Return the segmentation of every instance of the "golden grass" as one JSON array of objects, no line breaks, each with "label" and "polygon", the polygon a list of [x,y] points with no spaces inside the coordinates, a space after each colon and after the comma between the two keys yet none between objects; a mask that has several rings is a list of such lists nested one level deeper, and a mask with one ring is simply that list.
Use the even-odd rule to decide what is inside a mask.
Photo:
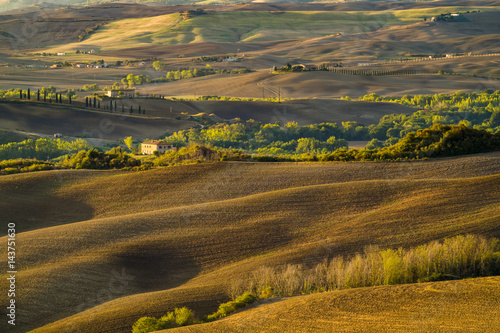
[{"label": "golden grass", "polygon": [[[219,302],[227,301],[226,284],[232,279],[243,278],[258,267],[292,263],[314,263],[327,256],[351,254],[370,244],[377,244],[383,247],[411,246],[454,235],[468,233],[497,236],[500,214],[497,197],[499,190],[498,153],[467,157],[408,163],[274,163],[218,163],[165,168],[142,172],[55,171],[0,177],[1,218],[15,220],[18,225],[19,259],[23,269],[18,273],[19,288],[24,291],[18,298],[21,304],[19,324],[28,329],[40,328],[36,332],[60,332],[75,324],[85,332],[127,331],[138,317],[146,315],[158,316],[174,307],[189,306],[201,315],[213,312]],[[108,287],[114,276],[113,270],[134,277],[121,289]],[[43,205],[55,201],[61,208]],[[32,205],[36,197],[40,204]],[[31,211],[21,209],[30,205]]]}]

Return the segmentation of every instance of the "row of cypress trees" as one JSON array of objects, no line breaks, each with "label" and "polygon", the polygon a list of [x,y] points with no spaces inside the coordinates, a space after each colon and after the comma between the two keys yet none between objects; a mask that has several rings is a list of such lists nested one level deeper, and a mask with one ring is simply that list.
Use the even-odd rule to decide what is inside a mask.
[{"label": "row of cypress trees", "polygon": [[358,70],[344,69],[340,69],[334,68],[331,72],[347,75],[351,75],[374,76],[394,76],[413,75],[417,74],[417,70],[413,69],[388,70]]},{"label": "row of cypress trees", "polygon": [[[37,102],[38,101],[40,101],[42,97],[44,102],[46,103],[48,99],[51,104],[52,102],[52,97],[48,98],[48,95],[46,91],[41,97],[41,93],[39,88],[36,93]],[[19,98],[22,99],[26,99],[31,100],[31,91],[29,87],[26,91],[22,90],[22,88],[19,92]],[[60,93],[56,93],[55,96],[55,103],[63,103],[62,94]],[[68,104],[72,104],[72,100],[71,95],[68,95]]]},{"label": "row of cypress trees", "polygon": [[[94,108],[101,109],[101,101],[99,101],[96,96],[92,97],[85,97],[85,107],[89,108]],[[43,98],[43,102],[47,102],[47,100],[52,104],[52,97],[48,98],[47,91],[42,96],[39,88],[36,93],[37,102]],[[21,89],[19,93],[19,98],[24,99],[31,100],[31,91],[29,87],[26,91]],[[104,106],[104,110],[117,111],[117,105],[116,101],[110,100],[110,104]],[[63,103],[62,94],[56,92],[55,97],[55,103]],[[136,111],[139,114],[145,114],[146,110],[139,105]],[[70,94],[68,97],[68,104],[72,104],[72,99]],[[128,113],[134,113],[134,109],[132,105],[131,105]],[[122,102],[121,109],[122,113],[126,112],[125,111],[125,107]]]},{"label": "row of cypress trees", "polygon": [[[85,106],[87,107],[101,109],[101,105],[100,100],[98,100],[96,96],[92,97],[86,97],[85,100]],[[116,112],[118,111],[118,107],[116,101],[117,100],[110,100],[108,105],[104,105],[104,110],[111,111],[111,112],[115,111]],[[139,114],[144,114],[146,113],[146,109],[141,107],[140,105],[139,105],[136,111]],[[123,103],[121,105],[121,112],[125,114],[125,107]],[[132,105],[130,105],[129,112],[130,113],[134,113],[134,109]]]}]

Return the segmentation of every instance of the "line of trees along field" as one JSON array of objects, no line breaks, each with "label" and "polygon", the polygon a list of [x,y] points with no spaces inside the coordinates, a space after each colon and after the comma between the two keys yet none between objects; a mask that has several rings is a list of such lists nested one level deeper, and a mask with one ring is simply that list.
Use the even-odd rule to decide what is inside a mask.
[{"label": "line of trees along field", "polygon": [[[133,87],[136,85],[141,85],[145,83],[158,82],[168,82],[192,78],[206,76],[206,75],[223,74],[231,73],[232,74],[241,74],[251,72],[251,70],[245,68],[228,70],[224,69],[213,69],[208,64],[206,68],[195,69],[185,68],[174,71],[170,71],[166,72],[165,76],[161,76],[153,79],[144,75],[138,75],[130,74],[125,77],[121,79],[121,83],[126,87]],[[158,61],[154,63],[155,69],[162,70],[164,66],[161,62]],[[115,83],[116,86],[119,83]]]},{"label": "line of trees along field", "polygon": [[382,250],[376,246],[367,246],[363,252],[350,257],[325,258],[322,262],[311,266],[305,265],[289,265],[277,267],[262,267],[254,271],[244,280],[232,280],[228,289],[228,295],[234,300],[220,305],[217,311],[198,320],[195,319],[194,313],[187,308],[177,308],[158,319],[154,317],[143,317],[136,321],[132,328],[132,333],[146,333],[158,330],[208,322],[225,317],[233,312],[258,300],[278,296],[290,296],[354,288],[448,280],[472,277],[500,275],[500,248],[498,239],[474,235],[461,235],[407,249],[400,248]]}]

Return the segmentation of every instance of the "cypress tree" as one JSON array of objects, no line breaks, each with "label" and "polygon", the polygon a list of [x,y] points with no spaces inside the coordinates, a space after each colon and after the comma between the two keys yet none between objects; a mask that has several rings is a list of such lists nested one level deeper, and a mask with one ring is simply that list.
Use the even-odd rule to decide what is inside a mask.
[{"label": "cypress tree", "polygon": [[30,101],[30,88],[29,89],[28,87],[27,96]]},{"label": "cypress tree", "polygon": [[88,97],[86,97],[85,102],[85,106],[88,107]]},{"label": "cypress tree", "polygon": [[73,103],[72,102],[71,97],[71,93],[70,92],[68,96],[69,104]]},{"label": "cypress tree", "polygon": [[141,106],[139,105],[138,109],[138,113],[141,114]]},{"label": "cypress tree", "polygon": [[117,109],[117,105],[115,100],[114,105],[114,110],[116,113]]},{"label": "cypress tree", "polygon": [[20,99],[23,99],[23,92],[24,91],[20,90]]},{"label": "cypress tree", "polygon": [[40,89],[38,89],[37,92],[37,100],[40,101]]},{"label": "cypress tree", "polygon": [[44,102],[46,102],[47,97],[47,93],[45,90],[44,95]]},{"label": "cypress tree", "polygon": [[100,109],[101,108],[100,101],[98,101],[98,108]]},{"label": "cypress tree", "polygon": [[130,109],[130,113],[133,113],[133,107],[131,104]]},{"label": "cypress tree", "polygon": [[111,111],[113,111],[113,102],[114,101],[110,100],[110,104],[109,109]]},{"label": "cypress tree", "polygon": [[97,101],[95,96],[94,95],[94,100],[93,107],[96,108],[96,103]]}]

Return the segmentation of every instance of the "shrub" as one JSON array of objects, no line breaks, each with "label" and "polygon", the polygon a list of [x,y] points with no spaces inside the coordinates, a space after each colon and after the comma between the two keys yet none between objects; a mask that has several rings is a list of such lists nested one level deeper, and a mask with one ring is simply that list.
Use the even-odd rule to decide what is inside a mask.
[{"label": "shrub", "polygon": [[143,333],[152,332],[157,330],[158,322],[157,318],[151,317],[142,317],[134,323],[132,329],[132,333]]},{"label": "shrub", "polygon": [[252,303],[257,299],[253,294],[249,292],[245,292],[245,293],[238,297],[234,300],[226,303],[220,304],[218,310],[214,313],[205,317],[205,321],[212,321],[226,316],[231,313]]},{"label": "shrub", "polygon": [[135,322],[132,328],[132,333],[145,333],[160,330],[179,327],[193,324],[195,320],[193,311],[185,307],[177,308],[158,319],[154,317],[143,317]]}]

